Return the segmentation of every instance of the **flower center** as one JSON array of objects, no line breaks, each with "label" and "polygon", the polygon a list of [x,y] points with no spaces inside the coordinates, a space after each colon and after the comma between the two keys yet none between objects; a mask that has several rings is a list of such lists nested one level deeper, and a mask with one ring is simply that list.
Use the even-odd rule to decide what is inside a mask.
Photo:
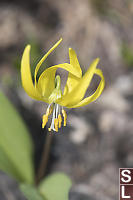
[{"label": "flower center", "polygon": [[62,97],[62,92],[60,86],[61,88],[61,80],[59,75],[57,75],[55,79],[55,88],[49,97],[49,101],[52,103],[57,101],[56,100]]},{"label": "flower center", "polygon": [[53,130],[57,132],[58,132],[58,129],[61,128],[62,124],[62,117],[63,115],[64,122],[64,126],[66,126],[67,115],[65,110],[64,110],[62,106],[62,111],[60,105],[58,104],[56,104],[56,100],[62,97],[62,92],[60,87],[61,85],[61,80],[59,75],[57,75],[55,79],[55,88],[51,94],[49,98],[50,104],[47,109],[46,112],[47,113],[43,115],[42,123],[42,127],[43,129],[48,121],[48,117],[53,113],[53,114],[50,127],[48,130],[50,131]]}]

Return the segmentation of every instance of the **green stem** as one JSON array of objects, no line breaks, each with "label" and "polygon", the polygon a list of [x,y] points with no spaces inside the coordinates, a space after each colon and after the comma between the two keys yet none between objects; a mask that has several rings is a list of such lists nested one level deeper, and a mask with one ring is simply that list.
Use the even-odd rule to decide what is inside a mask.
[{"label": "green stem", "polygon": [[48,162],[50,151],[51,144],[53,135],[49,133],[47,133],[45,143],[43,149],[43,151],[40,163],[39,168],[37,172],[36,179],[36,185],[38,185],[41,179],[45,176]]}]

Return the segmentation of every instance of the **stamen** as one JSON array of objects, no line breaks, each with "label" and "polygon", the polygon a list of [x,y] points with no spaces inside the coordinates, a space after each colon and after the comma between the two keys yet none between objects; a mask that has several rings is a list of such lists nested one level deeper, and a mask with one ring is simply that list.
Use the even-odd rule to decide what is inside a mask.
[{"label": "stamen", "polygon": [[53,110],[53,108],[51,107],[47,109],[46,114],[51,115],[51,114]]},{"label": "stamen", "polygon": [[58,132],[58,119],[56,117],[54,120],[55,131]]},{"label": "stamen", "polygon": [[64,126],[66,126],[67,116],[66,112],[63,108],[62,110],[62,114],[64,118]]},{"label": "stamen", "polygon": [[46,112],[47,113],[43,115],[42,122],[42,128],[44,128],[45,127],[47,122],[48,122],[48,117],[52,112],[53,108],[51,106],[51,104],[50,104],[47,109]]},{"label": "stamen", "polygon": [[55,113],[56,115],[55,111],[56,113],[56,108],[55,107],[57,106],[54,105],[53,113],[52,120],[50,127],[48,130],[50,131],[53,130],[55,131],[54,125]]},{"label": "stamen", "polygon": [[59,106],[60,105],[56,104],[56,118],[58,118]]},{"label": "stamen", "polygon": [[62,120],[61,114],[58,115],[59,128],[61,128]]},{"label": "stamen", "polygon": [[45,115],[43,115],[42,123],[42,127],[43,129],[48,121],[48,115],[46,113]]},{"label": "stamen", "polygon": [[[62,115],[61,113],[61,109],[59,105],[55,103],[53,103],[51,107],[51,103],[48,107],[46,111],[46,113],[47,114],[43,115],[42,123],[42,127],[43,129],[48,121],[48,118],[51,113],[53,112],[53,114],[50,127],[48,129],[49,131],[53,130],[57,132],[58,132],[58,129],[61,128],[62,124],[62,121],[64,121],[63,125],[66,126],[67,116],[66,112],[63,108],[62,106]],[[62,116],[63,114],[63,118],[62,120]]]},{"label": "stamen", "polygon": [[53,110],[53,107],[50,103],[46,111],[46,115],[49,115],[47,116],[51,115],[51,114]]}]

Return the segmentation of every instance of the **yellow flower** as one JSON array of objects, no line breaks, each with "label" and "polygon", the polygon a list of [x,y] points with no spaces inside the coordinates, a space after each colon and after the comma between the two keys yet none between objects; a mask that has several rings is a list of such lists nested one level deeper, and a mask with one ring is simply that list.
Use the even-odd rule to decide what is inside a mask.
[{"label": "yellow flower", "polygon": [[[29,96],[39,101],[43,101],[49,104],[46,112],[43,116],[42,121],[42,127],[43,129],[48,121],[49,114],[50,116],[53,112],[53,115],[49,131],[51,130],[58,131],[58,128],[61,128],[62,122],[66,127],[67,115],[63,107],[71,108],[75,108],[87,105],[98,98],[101,94],[104,88],[105,82],[104,77],[100,69],[96,68],[99,61],[98,58],[94,60],[85,74],[83,76],[75,51],[71,48],[69,48],[70,63],[65,63],[52,66],[44,70],[37,81],[37,75],[40,68],[42,64],[47,57],[60,43],[62,40],[61,38],[44,56],[39,62],[35,68],[34,79],[34,84],[32,79],[30,67],[30,45],[27,45],[24,51],[21,62],[21,74],[22,84],[24,89]],[[84,98],[87,89],[94,75],[94,74],[98,75],[101,79],[98,87],[94,93],[91,96]],[[63,69],[69,72],[67,81],[63,93],[61,90],[61,80],[59,75],[56,75],[56,70],[59,68]],[[62,118],[63,115],[63,120]]]}]

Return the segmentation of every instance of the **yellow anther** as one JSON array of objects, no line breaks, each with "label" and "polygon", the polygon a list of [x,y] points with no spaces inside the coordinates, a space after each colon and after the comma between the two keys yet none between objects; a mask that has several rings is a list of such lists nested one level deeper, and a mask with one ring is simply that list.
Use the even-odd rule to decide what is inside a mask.
[{"label": "yellow anther", "polygon": [[51,131],[51,128],[48,128],[48,131]]},{"label": "yellow anther", "polygon": [[64,126],[66,126],[66,121],[67,121],[65,117],[64,119]]},{"label": "yellow anther", "polygon": [[54,121],[55,131],[58,132],[58,122],[59,124],[58,118],[55,118]]},{"label": "yellow anther", "polygon": [[58,115],[59,128],[61,128],[62,120],[61,114]]},{"label": "yellow anther", "polygon": [[66,126],[67,116],[66,112],[63,108],[62,110],[62,114],[64,118],[64,126]]},{"label": "yellow anther", "polygon": [[42,127],[43,129],[48,121],[48,115],[46,113],[45,115],[43,115],[42,123]]}]

